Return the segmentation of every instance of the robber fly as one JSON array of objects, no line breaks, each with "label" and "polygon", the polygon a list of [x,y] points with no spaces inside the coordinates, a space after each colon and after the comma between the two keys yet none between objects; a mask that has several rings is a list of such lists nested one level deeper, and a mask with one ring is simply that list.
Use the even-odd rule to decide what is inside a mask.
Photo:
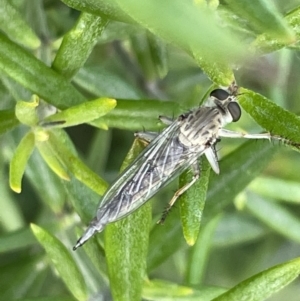
[{"label": "robber fly", "polygon": [[236,91],[231,91],[229,87],[228,91],[223,89],[216,89],[211,92],[206,104],[181,115],[174,120],[166,117],[160,117],[161,121],[168,126],[160,134],[149,132],[136,133],[136,136],[149,142],[148,146],[143,150],[130,166],[126,168],[106,192],[97,210],[96,216],[90,223],[88,227],[73,249],[74,250],[81,246],[97,232],[101,232],[107,224],[117,221],[130,214],[146,202],[163,187],[188,168],[192,168],[193,176],[191,182],[187,183],[176,192],[170,202],[161,220],[164,220],[168,212],[179,196],[192,186],[198,179],[200,175],[198,160],[200,156],[205,155],[215,173],[219,174],[219,168],[215,145],[221,137],[261,139],[271,139],[270,134],[266,133],[253,135],[230,131],[222,128],[229,123],[239,121],[241,114],[241,110],[236,98]]}]

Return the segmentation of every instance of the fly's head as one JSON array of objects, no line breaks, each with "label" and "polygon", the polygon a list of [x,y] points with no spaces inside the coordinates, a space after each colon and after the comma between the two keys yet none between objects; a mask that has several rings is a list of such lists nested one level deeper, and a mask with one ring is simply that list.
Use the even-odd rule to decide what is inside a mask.
[{"label": "fly's head", "polygon": [[214,89],[210,94],[210,103],[212,103],[214,107],[216,107],[222,115],[223,119],[223,122],[222,126],[223,126],[231,122],[235,122],[239,120],[241,116],[241,109],[238,103],[235,95],[229,93],[225,90],[221,89]]}]

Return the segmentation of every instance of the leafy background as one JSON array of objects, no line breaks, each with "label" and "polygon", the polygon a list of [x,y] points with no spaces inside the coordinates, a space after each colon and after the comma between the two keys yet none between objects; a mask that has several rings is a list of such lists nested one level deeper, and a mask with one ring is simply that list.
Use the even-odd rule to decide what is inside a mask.
[{"label": "leafy background", "polygon": [[[62,0],[27,1],[21,0],[5,0],[0,2],[0,90],[1,96],[0,127],[1,137],[0,224],[1,228],[0,243],[0,300],[111,300],[151,300],[298,300],[300,291],[297,276],[300,270],[299,251],[300,234],[299,207],[300,194],[299,153],[300,138],[298,73],[300,69],[299,50],[300,7],[298,1],[204,1]],[[265,130],[288,139],[287,146],[277,142],[224,139],[219,145],[221,175],[215,176],[204,160],[202,180],[189,191],[167,218],[164,226],[157,226],[155,222],[176,189],[177,183],[170,185],[134,214],[110,226],[75,253],[71,249],[85,225],[94,214],[99,198],[118,173],[121,165],[124,169],[143,147],[138,141],[132,144],[134,130],[161,130],[157,115],[175,116],[200,103],[213,86],[229,86],[234,78],[241,87],[239,100],[244,110],[242,120],[228,128],[256,133]],[[183,184],[191,174],[187,173],[179,179]],[[56,109],[63,110],[50,117]]]}]

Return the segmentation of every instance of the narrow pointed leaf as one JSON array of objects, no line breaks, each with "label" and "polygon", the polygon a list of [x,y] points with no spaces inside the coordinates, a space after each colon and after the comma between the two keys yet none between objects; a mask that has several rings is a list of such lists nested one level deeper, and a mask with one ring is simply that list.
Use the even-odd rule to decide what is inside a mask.
[{"label": "narrow pointed leaf", "polygon": [[34,133],[30,131],[23,137],[20,143],[16,149],[12,159],[10,163],[9,180],[11,189],[18,193],[22,192],[21,191],[21,183],[27,162],[34,148],[35,142],[35,140]]},{"label": "narrow pointed leaf", "polygon": [[208,263],[209,259],[210,251],[215,230],[217,225],[220,220],[221,215],[217,215],[209,221],[206,225],[201,228],[197,241],[193,247],[190,251],[189,262],[186,277],[186,283],[193,285],[199,285],[202,283],[203,277],[206,271],[206,267]]},{"label": "narrow pointed leaf", "polygon": [[280,179],[269,177],[258,177],[252,181],[248,188],[252,191],[266,197],[278,200],[285,202],[290,202],[300,204],[300,189],[299,182]]},{"label": "narrow pointed leaf", "polygon": [[280,107],[273,102],[261,95],[252,91],[243,88],[240,90],[239,101],[242,106],[260,126],[269,131],[274,135],[278,135],[284,138],[289,139],[296,144],[300,144],[300,118],[292,113]]},{"label": "narrow pointed leaf", "polygon": [[163,78],[167,75],[168,71],[167,53],[166,44],[155,36],[151,34],[152,35],[148,34],[149,47],[150,53],[156,73],[158,77]]},{"label": "narrow pointed leaf", "polygon": [[[201,221],[206,199],[206,194],[209,180],[210,168],[209,163],[201,157],[200,170],[200,177],[198,181],[183,194],[180,198],[180,213],[183,231],[184,236],[187,243],[192,246],[196,241],[199,233]],[[192,171],[187,171],[182,174],[179,179],[179,187],[182,187],[192,180]]]},{"label": "narrow pointed leaf", "polygon": [[300,7],[298,6],[293,10],[286,15],[284,19],[286,20],[286,22],[293,31],[295,35],[295,41],[286,41],[286,43],[283,42],[269,35],[264,33],[258,36],[254,42],[253,42],[252,46],[255,50],[257,52],[261,54],[264,53],[269,53],[280,49],[287,46],[299,48],[300,34],[300,29],[299,25],[300,19]]},{"label": "narrow pointed leaf", "polygon": [[221,212],[225,206],[233,202],[235,196],[245,188],[265,167],[279,148],[266,141],[247,141],[234,151],[221,160],[220,165],[220,175],[211,174],[207,196],[206,205],[204,213],[204,216],[209,219],[216,214]]},{"label": "narrow pointed leaf", "polygon": [[201,52],[194,50],[193,54],[196,61],[201,68],[206,74],[212,82],[219,86],[223,86],[226,87],[230,86],[235,79],[235,77],[231,67],[230,64],[228,64],[220,62],[212,62],[208,60],[203,56]]},{"label": "narrow pointed leaf", "polygon": [[105,17],[106,18],[116,20],[116,21],[127,22],[133,23],[134,21],[125,13],[124,12],[114,0],[107,1],[105,0],[62,0],[65,4],[77,10],[86,12]]},{"label": "narrow pointed leaf", "polygon": [[82,12],[77,22],[73,28],[64,36],[62,43],[59,49],[52,66],[54,70],[63,75],[65,78],[70,79],[84,64],[91,52],[96,42],[98,37],[105,28],[108,22],[106,19],[88,13]]},{"label": "narrow pointed leaf", "polygon": [[[145,0],[141,2],[137,2],[133,0],[114,0],[131,18],[154,34],[168,41],[176,44],[187,51],[196,51],[205,59],[210,61],[227,62],[238,57],[241,57],[244,51],[241,46],[241,43],[235,39],[234,35],[227,36],[228,33],[215,22],[215,17],[213,11],[209,9],[201,8],[192,2],[184,2],[177,0],[166,0],[162,3],[157,1]],[[199,35],[199,29],[201,29],[201,34]],[[186,21],[191,19],[191,23]]]},{"label": "narrow pointed leaf", "polygon": [[[168,216],[166,220],[163,225],[154,225],[150,235],[149,245],[156,247],[151,249],[150,247],[147,260],[147,266],[148,272],[150,272],[166,260],[183,246],[187,246],[183,236],[182,231],[182,227],[180,222],[180,218],[178,210],[173,210]],[[168,243],[168,248],[166,248],[166,240]]]},{"label": "narrow pointed leaf", "polygon": [[49,140],[44,141],[37,141],[36,146],[40,154],[45,161],[51,169],[53,171],[61,178],[65,180],[70,180],[69,173],[68,175],[68,170],[61,161],[57,154],[56,150],[52,148],[54,147],[53,146]]},{"label": "narrow pointed leaf", "polygon": [[44,119],[41,124],[42,126],[48,124],[52,127],[68,127],[73,126],[84,123],[87,123],[107,114],[110,111],[116,106],[116,100],[108,98],[101,98],[94,100],[85,102],[81,104],[71,107],[56,114],[50,116]]},{"label": "narrow pointed leaf", "polygon": [[158,116],[162,115],[165,116],[174,116],[179,115],[181,111],[178,104],[179,103],[154,100],[151,101],[147,100],[125,100],[121,99],[117,101],[117,105],[115,109],[110,112],[106,115],[90,123],[96,126],[109,128],[114,127],[122,129],[133,130],[140,130],[144,128],[148,130],[152,130],[162,128],[162,123],[158,120]]},{"label": "narrow pointed leaf", "polygon": [[20,84],[51,104],[61,109],[69,107],[76,104],[82,103],[85,99],[65,78],[57,73],[19,46],[8,39],[5,35],[0,32],[0,70]]},{"label": "narrow pointed leaf", "polygon": [[257,222],[257,220],[247,214],[238,214],[235,212],[223,214],[221,219],[217,227],[213,237],[213,246],[217,248],[223,248],[235,246],[247,243],[261,239],[272,231],[266,227],[262,224]]},{"label": "narrow pointed leaf", "polygon": [[34,245],[36,242],[34,237],[28,226],[27,228],[23,227],[24,228],[14,231],[12,231],[3,235],[1,235],[0,240],[0,253],[10,252],[15,251]]},{"label": "narrow pointed leaf", "polygon": [[0,1],[0,18],[1,30],[5,32],[11,39],[18,43],[22,44],[26,47],[33,49],[39,48],[40,44],[40,40],[27,23],[19,11],[7,0]]},{"label": "narrow pointed leaf", "polygon": [[175,301],[173,300],[182,301],[209,301],[213,298],[217,296],[225,291],[225,289],[220,287],[205,287],[197,288],[186,286],[180,285],[170,282],[158,279],[155,279],[150,281],[145,281],[143,289],[143,297],[148,300],[167,301]]},{"label": "narrow pointed leaf", "polygon": [[[170,0],[166,1],[162,4],[151,0],[146,0],[138,4],[134,1],[115,0],[124,11],[138,23],[160,38],[177,45],[194,56],[199,65],[209,77],[213,81],[222,86],[229,86],[235,78],[229,65],[230,62],[239,60],[246,56],[247,48],[242,46],[241,41],[238,41],[232,33],[227,32],[215,22],[216,18],[213,10],[200,6],[193,2],[186,2]],[[199,35],[198,29],[201,29],[201,35]],[[186,20],[193,20],[187,23]]]},{"label": "narrow pointed leaf", "polygon": [[36,225],[31,224],[31,228],[33,233],[39,242],[45,250],[48,256],[51,260],[57,271],[69,290],[77,300],[82,301],[87,300],[87,290],[85,282],[83,277],[76,264],[74,260],[63,244],[54,236],[44,229]]},{"label": "narrow pointed leaf", "polygon": [[39,103],[39,100],[37,96],[33,96],[31,100],[32,101],[26,102],[28,101],[19,101],[17,102],[15,112],[16,116],[20,122],[24,124],[29,126],[33,126],[37,124],[38,120],[36,109]]},{"label": "narrow pointed leaf", "polygon": [[271,268],[243,281],[225,293],[211,301],[239,301],[243,300],[252,301],[261,301],[265,300],[270,296],[278,291],[287,285],[297,277],[300,273],[300,258],[295,259],[290,261],[276,266]]},{"label": "narrow pointed leaf", "polygon": [[288,238],[300,243],[300,222],[298,217],[290,212],[280,204],[270,201],[265,200],[258,196],[251,194],[250,195],[245,205],[245,206],[252,214],[272,229]]},{"label": "narrow pointed leaf", "polygon": [[[151,208],[150,204],[146,204],[136,211],[125,218],[115,223],[108,225],[105,232],[105,248],[112,294],[114,299],[119,301],[126,300],[138,301],[141,300],[142,288],[143,281],[146,275],[146,258],[148,247],[148,237],[151,219]],[[121,170],[128,166],[143,148],[141,143],[136,139],[133,146],[124,161]]]},{"label": "narrow pointed leaf", "polygon": [[76,84],[77,85],[84,90],[95,95],[96,96],[101,95],[114,98],[126,99],[140,99],[144,96],[139,89],[127,78],[109,70],[106,70],[106,68],[101,66],[85,66],[79,70],[79,71],[73,79]]},{"label": "narrow pointed leaf", "polygon": [[272,1],[268,0],[256,0],[250,1],[244,0],[238,1],[230,0],[226,0],[230,8],[239,16],[247,20],[256,29],[262,32],[266,32],[281,41],[286,42],[290,42],[294,41],[295,37],[291,29],[288,25],[284,19],[277,10],[275,6]]},{"label": "narrow pointed leaf", "polygon": [[75,177],[96,192],[101,195],[103,194],[107,187],[106,182],[102,179],[94,172],[89,168],[75,155],[72,152],[65,144],[64,137],[59,131],[56,130],[49,132],[49,142],[53,151],[54,151],[59,161],[63,163],[70,172],[74,174]]}]

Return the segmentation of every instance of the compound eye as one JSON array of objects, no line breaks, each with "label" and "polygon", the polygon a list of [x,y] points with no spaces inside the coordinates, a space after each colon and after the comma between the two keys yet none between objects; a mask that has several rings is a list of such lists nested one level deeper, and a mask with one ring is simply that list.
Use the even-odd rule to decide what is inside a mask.
[{"label": "compound eye", "polygon": [[228,92],[222,89],[217,89],[213,90],[210,94],[210,96],[212,96],[216,98],[217,99],[222,101],[227,99],[230,95]]},{"label": "compound eye", "polygon": [[232,116],[233,122],[235,122],[239,120],[241,116],[241,109],[238,103],[236,102],[230,102],[227,107],[229,112],[230,112],[231,116]]}]

